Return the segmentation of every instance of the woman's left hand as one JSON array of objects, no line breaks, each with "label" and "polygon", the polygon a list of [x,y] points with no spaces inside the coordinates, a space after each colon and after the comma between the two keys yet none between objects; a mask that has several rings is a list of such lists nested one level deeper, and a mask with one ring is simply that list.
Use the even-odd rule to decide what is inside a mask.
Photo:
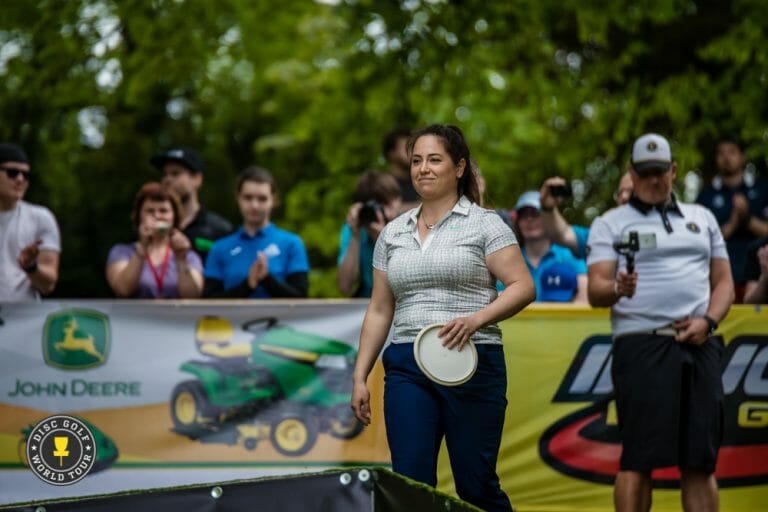
[{"label": "woman's left hand", "polygon": [[479,326],[475,325],[472,317],[458,317],[445,324],[437,334],[441,338],[443,346],[449,349],[458,348],[460,352],[468,342],[472,334],[476,331]]},{"label": "woman's left hand", "polygon": [[170,245],[176,257],[181,258],[185,258],[187,253],[191,248],[191,244],[188,238],[178,229],[174,228],[171,233],[170,238]]}]

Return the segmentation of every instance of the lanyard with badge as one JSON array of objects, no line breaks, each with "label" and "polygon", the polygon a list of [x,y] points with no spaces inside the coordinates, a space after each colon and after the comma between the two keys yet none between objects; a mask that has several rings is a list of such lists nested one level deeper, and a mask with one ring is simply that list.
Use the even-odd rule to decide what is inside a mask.
[{"label": "lanyard with badge", "polygon": [[145,258],[153,276],[158,288],[158,295],[162,298],[164,281],[168,271],[170,256],[170,244],[166,244],[164,253],[163,260],[160,266],[160,272],[156,269],[151,260],[148,251],[145,255]]}]

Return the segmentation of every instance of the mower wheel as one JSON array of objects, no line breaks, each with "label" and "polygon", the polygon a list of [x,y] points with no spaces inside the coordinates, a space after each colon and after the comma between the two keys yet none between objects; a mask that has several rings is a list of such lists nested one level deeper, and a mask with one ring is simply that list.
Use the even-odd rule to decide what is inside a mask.
[{"label": "mower wheel", "polygon": [[172,420],[175,428],[180,431],[194,431],[205,422],[203,418],[210,408],[210,404],[206,393],[201,383],[195,380],[188,380],[177,385],[173,390],[170,407]]},{"label": "mower wheel", "polygon": [[299,456],[309,451],[314,445],[318,435],[318,429],[313,419],[306,415],[298,412],[287,412],[282,415],[272,422],[270,433],[270,439],[275,449],[283,455],[292,456]]}]

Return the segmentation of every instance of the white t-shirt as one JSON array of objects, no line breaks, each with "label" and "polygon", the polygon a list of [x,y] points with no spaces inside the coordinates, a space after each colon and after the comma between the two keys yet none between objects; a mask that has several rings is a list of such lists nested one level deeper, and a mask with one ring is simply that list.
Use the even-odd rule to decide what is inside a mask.
[{"label": "white t-shirt", "polygon": [[6,212],[0,212],[0,301],[7,301],[11,302],[40,299],[40,294],[33,287],[28,276],[19,265],[17,259],[22,249],[37,240],[43,240],[39,250],[61,252],[60,236],[59,229],[54,216],[48,208],[19,201],[14,209]]},{"label": "white t-shirt", "polygon": [[613,336],[662,328],[675,321],[706,314],[710,299],[710,260],[717,258],[728,259],[724,240],[714,215],[707,209],[699,205],[677,203],[680,212],[668,212],[672,233],[666,230],[659,211],[654,209],[644,213],[629,204],[608,211],[593,222],[589,235],[587,265],[608,260],[617,262],[617,271],[625,269],[626,259],[618,254],[613,247],[614,242],[625,241],[630,231],[636,231],[643,240],[655,239],[655,248],[642,247],[635,255],[635,270],[638,275],[636,293],[632,298],[622,297],[611,309]]}]

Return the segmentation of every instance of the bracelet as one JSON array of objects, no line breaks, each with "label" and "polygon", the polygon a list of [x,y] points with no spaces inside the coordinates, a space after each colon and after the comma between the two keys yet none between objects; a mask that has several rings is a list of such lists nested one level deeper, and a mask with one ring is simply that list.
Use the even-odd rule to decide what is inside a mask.
[{"label": "bracelet", "polygon": [[35,260],[29,265],[21,268],[27,274],[31,274],[35,273],[38,269],[38,264],[37,260]]}]

